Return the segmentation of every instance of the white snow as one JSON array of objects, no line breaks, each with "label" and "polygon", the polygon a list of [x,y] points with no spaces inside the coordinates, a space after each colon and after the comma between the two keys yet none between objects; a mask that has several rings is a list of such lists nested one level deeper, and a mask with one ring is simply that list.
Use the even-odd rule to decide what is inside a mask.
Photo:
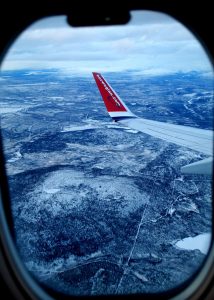
[{"label": "white snow", "polygon": [[125,132],[132,133],[138,133],[140,131],[129,129],[128,129],[124,131],[127,131]]},{"label": "white snow", "polygon": [[144,275],[139,273],[140,272],[134,271],[131,272],[139,279],[143,282],[148,282],[148,280]]},{"label": "white snow", "polygon": [[61,96],[49,96],[51,97],[46,97],[52,100],[62,100],[65,98]]},{"label": "white snow", "polygon": [[32,221],[32,215],[28,212],[32,210],[34,211],[33,217],[35,222],[42,211],[45,210],[49,211],[53,215],[70,213],[70,211],[82,208],[87,201],[94,197],[97,197],[97,201],[101,208],[105,210],[109,202],[116,206],[121,215],[126,216],[134,210],[140,207],[141,205],[149,202],[149,197],[146,193],[142,193],[133,183],[130,179],[105,176],[101,176],[97,178],[86,177],[85,173],[71,170],[61,170],[50,173],[40,185],[37,185],[35,189],[28,194],[29,202],[26,202],[22,208],[21,217],[28,221],[29,217]]},{"label": "white snow", "polygon": [[205,233],[192,237],[188,237],[181,240],[174,245],[181,249],[188,250],[193,250],[197,249],[201,251],[202,253],[206,255],[208,252],[210,246],[211,240],[211,233]]},{"label": "white snow", "polygon": [[112,129],[123,129],[128,130],[128,128],[124,126],[119,126],[121,125],[116,123],[115,125],[107,125],[107,128]]},{"label": "white snow", "polygon": [[76,125],[65,126],[61,132],[67,132],[80,131],[94,129],[98,127],[96,126],[95,126],[88,124],[90,125],[84,125],[74,126]]},{"label": "white snow", "polygon": [[8,160],[7,162],[11,163],[16,161],[20,159],[21,157],[22,159],[22,156],[20,152],[21,151],[18,151],[14,153],[14,157]]},{"label": "white snow", "polygon": [[49,194],[54,194],[60,191],[60,189],[58,189],[54,188],[56,189],[52,188],[47,189],[49,188],[45,189],[44,188],[44,192],[48,193]]},{"label": "white snow", "polygon": [[183,96],[188,97],[193,97],[197,94],[195,93],[186,93],[188,94],[184,94]]},{"label": "white snow", "polygon": [[23,109],[25,109],[31,106],[25,107],[27,106],[14,106],[8,107],[10,106],[4,106],[6,107],[2,107],[0,108],[0,112],[1,114],[14,113]]},{"label": "white snow", "polygon": [[172,207],[170,208],[169,208],[168,212],[170,215],[171,217],[173,214],[176,210],[176,209]]}]

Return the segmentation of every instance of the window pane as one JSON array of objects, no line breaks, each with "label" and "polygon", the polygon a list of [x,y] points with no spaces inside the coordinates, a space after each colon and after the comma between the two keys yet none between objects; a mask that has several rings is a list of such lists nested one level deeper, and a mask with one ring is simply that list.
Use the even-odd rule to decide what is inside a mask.
[{"label": "window pane", "polygon": [[[182,284],[194,274],[202,264],[208,251],[211,239],[212,211],[211,189],[212,184],[210,175],[190,173],[186,174],[180,170],[184,166],[209,158],[209,154],[186,147],[134,128],[121,125],[120,121],[112,123],[91,72],[100,72],[115,91],[126,104],[132,113],[142,118],[174,125],[182,125],[208,132],[213,130],[213,69],[201,45],[184,26],[164,14],[146,12],[132,12],[133,19],[128,25],[86,28],[72,28],[67,25],[64,17],[55,17],[42,20],[29,27],[12,46],[2,66],[0,101],[1,124],[11,198],[11,208],[14,221],[17,248],[27,269],[41,282],[58,291],[73,295],[148,293],[167,291]],[[158,122],[154,133],[160,134],[161,126]],[[195,135],[193,143],[197,142],[199,134]],[[174,139],[180,134],[174,130]]]}]

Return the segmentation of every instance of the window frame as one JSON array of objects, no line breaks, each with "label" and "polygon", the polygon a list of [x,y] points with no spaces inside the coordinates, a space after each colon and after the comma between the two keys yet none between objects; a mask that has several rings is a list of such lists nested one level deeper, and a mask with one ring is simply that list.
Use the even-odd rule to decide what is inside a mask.
[{"label": "window frame", "polygon": [[[108,2],[108,7],[104,9],[103,5],[97,6],[96,1],[91,1],[83,4],[82,2],[77,3],[67,0],[50,0],[36,1],[32,1],[15,3],[4,3],[0,17],[0,29],[2,32],[0,42],[0,63],[3,59],[7,51],[19,34],[35,21],[45,17],[60,15],[67,15],[71,23],[75,20],[73,25],[78,26],[95,25],[99,25],[101,20],[108,25],[108,21],[106,17],[113,15],[126,15],[129,10],[146,10],[155,11],[168,14],[176,20],[180,22],[191,31],[203,46],[210,60],[213,67],[214,65],[214,48],[212,38],[210,34],[210,29],[212,25],[212,5],[208,4],[194,3],[194,7],[190,5],[186,6],[184,2],[177,0],[161,0],[163,1],[148,0],[140,2],[133,0],[128,5],[125,1],[120,8],[115,7],[114,2]],[[0,146],[0,168],[1,180],[0,184],[1,190],[0,213],[0,236],[1,254],[0,258],[1,270],[1,275],[6,286],[9,286],[15,299],[55,299],[51,297],[58,296],[55,292],[50,295],[41,287],[37,283],[29,274],[23,265],[17,253],[11,230],[12,218],[10,212],[10,203],[8,190],[7,178],[4,165],[4,155],[1,141]],[[176,288],[169,292],[153,295],[130,295],[131,298],[140,296],[140,298],[157,299],[162,295],[163,299],[172,299],[176,300],[183,299],[213,299],[214,289],[212,288],[214,280],[214,241],[212,244],[204,264],[199,272],[181,288]],[[113,22],[117,22],[117,18],[112,18]],[[212,232],[212,239],[213,241],[213,230]],[[129,296],[121,296],[125,298]]]}]

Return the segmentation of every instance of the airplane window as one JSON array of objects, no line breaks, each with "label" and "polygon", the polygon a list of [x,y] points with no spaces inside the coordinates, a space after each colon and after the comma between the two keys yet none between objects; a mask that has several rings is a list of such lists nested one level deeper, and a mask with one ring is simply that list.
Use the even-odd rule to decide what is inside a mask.
[{"label": "airplane window", "polygon": [[135,11],[129,24],[118,26],[74,28],[68,26],[65,17],[55,17],[44,19],[35,23],[19,36],[9,51],[2,65],[1,72],[0,113],[6,168],[9,183],[16,247],[25,266],[38,282],[60,293],[71,295],[100,295],[165,292],[182,285],[198,271],[204,262],[211,243],[212,227],[212,194],[213,92],[213,69],[208,57],[199,42],[185,27],[167,15],[146,11]]}]

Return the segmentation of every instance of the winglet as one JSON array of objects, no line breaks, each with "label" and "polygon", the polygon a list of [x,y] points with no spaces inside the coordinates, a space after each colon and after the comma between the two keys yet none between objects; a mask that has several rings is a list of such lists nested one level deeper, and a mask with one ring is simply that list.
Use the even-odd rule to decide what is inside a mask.
[{"label": "winglet", "polygon": [[99,90],[105,104],[107,110],[110,116],[116,121],[123,118],[131,118],[136,117],[128,108],[125,104],[113,89],[104,78],[100,73],[92,72],[93,75]]}]

